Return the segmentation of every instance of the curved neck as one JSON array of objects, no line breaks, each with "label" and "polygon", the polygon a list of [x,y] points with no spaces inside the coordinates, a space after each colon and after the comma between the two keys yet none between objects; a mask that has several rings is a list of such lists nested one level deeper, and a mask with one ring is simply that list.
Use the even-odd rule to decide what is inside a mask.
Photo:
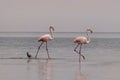
[{"label": "curved neck", "polygon": [[86,31],[87,37],[87,43],[91,42],[90,41],[90,37],[88,31]]},{"label": "curved neck", "polygon": [[53,33],[53,31],[50,27],[49,31],[50,29],[50,34],[52,38],[54,38]]}]

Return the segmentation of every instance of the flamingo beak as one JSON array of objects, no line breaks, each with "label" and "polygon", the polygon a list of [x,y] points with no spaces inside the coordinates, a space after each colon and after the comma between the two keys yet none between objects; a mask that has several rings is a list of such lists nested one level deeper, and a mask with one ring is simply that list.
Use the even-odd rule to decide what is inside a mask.
[{"label": "flamingo beak", "polygon": [[93,33],[92,29],[90,32]]},{"label": "flamingo beak", "polygon": [[54,30],[54,28],[52,27],[53,32]]},{"label": "flamingo beak", "polygon": [[93,33],[93,30],[89,28],[87,28],[87,32],[88,31],[91,33]]}]

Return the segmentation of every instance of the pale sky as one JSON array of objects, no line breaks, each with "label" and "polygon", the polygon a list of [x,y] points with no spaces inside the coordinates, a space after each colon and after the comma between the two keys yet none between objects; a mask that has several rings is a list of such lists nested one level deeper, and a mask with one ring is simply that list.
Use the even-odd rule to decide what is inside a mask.
[{"label": "pale sky", "polygon": [[48,31],[49,26],[53,24],[55,25],[55,28],[56,32],[78,32],[85,31],[85,28],[88,27],[92,27],[92,29],[96,32],[120,32],[120,0],[0,0],[0,32],[7,32],[5,31],[14,32],[41,32]]}]

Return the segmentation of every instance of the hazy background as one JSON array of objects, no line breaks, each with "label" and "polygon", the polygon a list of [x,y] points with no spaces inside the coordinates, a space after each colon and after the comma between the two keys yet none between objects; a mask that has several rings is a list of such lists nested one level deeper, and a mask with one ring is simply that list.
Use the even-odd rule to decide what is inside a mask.
[{"label": "hazy background", "polygon": [[49,25],[54,24],[57,32],[76,32],[84,31],[87,26],[92,26],[95,32],[120,32],[120,0],[0,0],[0,32],[4,32],[8,31],[11,32],[41,32],[48,31],[48,29]]}]

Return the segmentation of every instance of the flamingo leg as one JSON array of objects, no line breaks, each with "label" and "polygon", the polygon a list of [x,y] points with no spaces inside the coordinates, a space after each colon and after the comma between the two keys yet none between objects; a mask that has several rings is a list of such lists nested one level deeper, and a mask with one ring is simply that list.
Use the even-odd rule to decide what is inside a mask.
[{"label": "flamingo leg", "polygon": [[38,48],[37,52],[35,56],[36,59],[38,54],[38,53],[41,47],[44,42],[42,42]]},{"label": "flamingo leg", "polygon": [[[79,51],[76,50],[80,44],[79,44],[75,47],[74,51],[79,54]],[[84,55],[80,54],[84,60],[85,60],[85,59]]]},{"label": "flamingo leg", "polygon": [[79,62],[81,62],[81,52],[82,44],[80,44],[79,55]]},{"label": "flamingo leg", "polygon": [[74,50],[76,53],[80,53],[76,50],[80,44],[77,44],[77,45]]},{"label": "flamingo leg", "polygon": [[46,49],[48,57],[49,60],[50,58],[50,56],[48,50],[47,40],[46,43]]}]

